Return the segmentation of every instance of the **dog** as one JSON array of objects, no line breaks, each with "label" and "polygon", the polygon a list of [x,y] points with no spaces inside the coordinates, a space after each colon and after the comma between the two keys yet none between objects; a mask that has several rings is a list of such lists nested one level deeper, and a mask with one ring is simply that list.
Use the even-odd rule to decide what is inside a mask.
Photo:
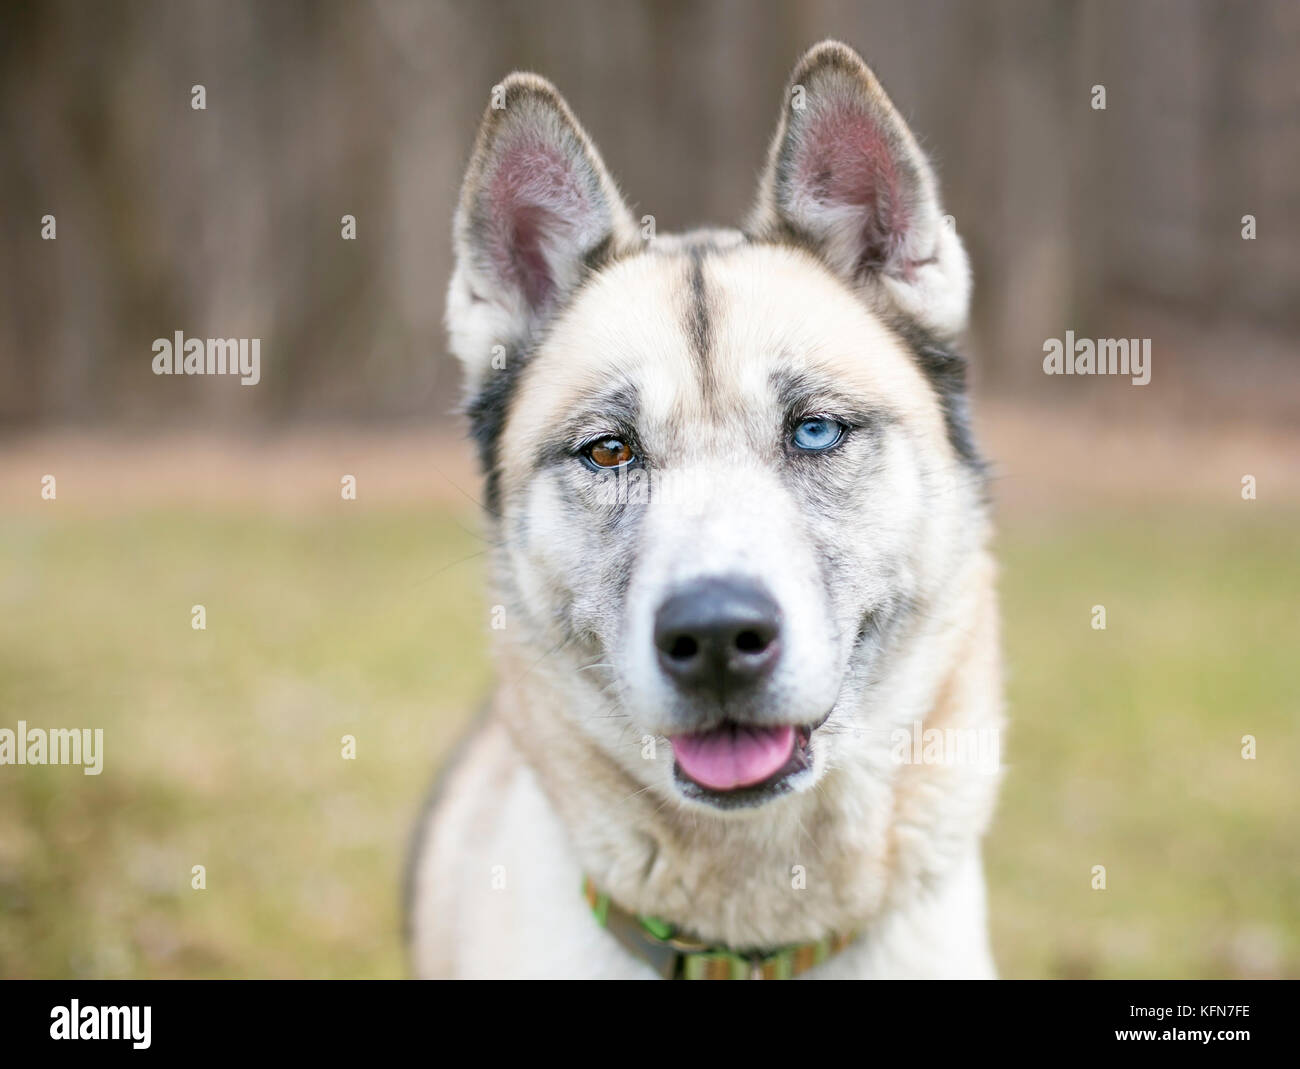
[{"label": "dog", "polygon": [[791,76],[752,210],[743,227],[654,236],[639,224],[566,101],[543,77],[515,72],[497,87],[482,121],[457,207],[446,325],[466,380],[466,411],[484,472],[497,681],[489,707],[440,779],[413,838],[406,911],[412,970],[420,976],[466,978],[993,978],[980,843],[996,802],[997,770],[946,754],[940,740],[1002,731],[1000,648],[986,471],[969,429],[965,361],[953,344],[968,319],[970,264],[924,153],[867,65],[850,47],[828,40],[807,51]]}]

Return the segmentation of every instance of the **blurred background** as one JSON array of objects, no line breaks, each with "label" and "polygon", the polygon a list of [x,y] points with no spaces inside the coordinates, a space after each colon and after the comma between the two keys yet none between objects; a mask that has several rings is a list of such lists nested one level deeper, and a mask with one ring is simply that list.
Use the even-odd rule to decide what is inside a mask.
[{"label": "blurred background", "polygon": [[[513,68],[537,69],[562,89],[636,208],[665,231],[744,218],[792,63],[814,41],[835,35],[861,50],[933,158],[976,273],[970,351],[983,445],[994,462],[1009,678],[1008,777],[988,849],[995,952],[1007,976],[1300,976],[1300,724],[1294,664],[1300,637],[1300,360],[1300,6],[1289,3],[897,0],[394,3],[39,3],[0,10],[0,725],[105,728],[105,772],[0,765],[0,976],[383,976],[403,973],[398,913],[401,855],[426,782],[489,686],[477,478],[455,414],[459,381],[441,332],[453,199],[490,88]],[[180,329],[188,336],[262,338],[262,382],[153,376],[151,343]],[[1071,329],[1080,337],[1150,337],[1152,382],[1044,376],[1042,343]],[[340,759],[341,735],[357,737],[357,760]],[[207,630],[190,628],[192,605],[206,606]],[[342,476],[356,476],[357,500],[340,498]],[[1097,864],[1107,866],[1108,890],[1090,889]],[[356,217],[356,240],[341,239],[341,216]],[[207,889],[190,888],[195,864],[207,866]],[[1107,606],[1107,630],[1090,627],[1096,604]]]}]

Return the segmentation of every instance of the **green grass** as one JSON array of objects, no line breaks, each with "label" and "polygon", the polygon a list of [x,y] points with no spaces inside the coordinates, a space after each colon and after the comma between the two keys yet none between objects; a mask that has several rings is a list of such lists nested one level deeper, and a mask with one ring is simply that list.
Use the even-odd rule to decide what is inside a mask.
[{"label": "green grass", "polygon": [[[71,767],[0,767],[0,976],[392,976],[404,972],[398,905],[405,838],[438,759],[488,690],[481,543],[474,516],[442,509],[383,509],[340,503],[338,514],[305,518],[167,511],[107,518],[58,508],[7,520],[0,536],[0,726],[103,727],[106,765],[98,778]],[[1011,724],[1005,792],[987,851],[996,953],[1007,976],[1194,976],[1300,972],[1300,810],[1294,768],[1300,749],[1294,670],[1300,585],[1296,516],[1244,506],[1222,512],[1112,514],[1005,524],[1000,542]],[[1241,735],[1258,737],[1258,760],[1241,760]],[[1106,865],[1108,890],[1090,890],[1092,865]],[[207,631],[190,628],[191,605],[207,607]],[[1091,605],[1106,605],[1108,629],[1090,628]],[[357,736],[358,760],[341,759],[342,735]],[[194,864],[206,866],[207,890],[190,889]]]},{"label": "green grass", "polygon": [[[1085,518],[1007,531],[1001,542],[1009,708],[1008,776],[988,854],[996,946],[1002,969],[1009,976],[1191,977],[1300,974],[1300,791],[1294,770],[1300,747],[1295,668],[1300,636],[1300,561],[1296,513],[1270,516],[1246,504],[1217,513],[1194,510],[1120,515],[1095,510]],[[1105,865],[1106,890],[1092,890],[1092,866]],[[1257,759],[1242,759],[1242,736],[1257,738]],[[1093,630],[1091,608],[1105,605],[1107,629]]]},{"label": "green grass", "polygon": [[[411,821],[440,756],[489,684],[482,652],[481,543],[445,512],[369,513],[341,505],[340,516],[311,521],[160,513],[128,518],[11,523],[3,539],[3,558],[12,566],[0,582],[0,726],[104,726],[104,773],[94,778],[72,768],[0,768],[0,971],[9,976],[385,976],[404,969],[399,933],[400,862]],[[206,866],[207,890],[191,890],[191,867]],[[193,604],[206,606],[207,630],[191,629]],[[357,760],[341,758],[343,735],[357,737]]]}]

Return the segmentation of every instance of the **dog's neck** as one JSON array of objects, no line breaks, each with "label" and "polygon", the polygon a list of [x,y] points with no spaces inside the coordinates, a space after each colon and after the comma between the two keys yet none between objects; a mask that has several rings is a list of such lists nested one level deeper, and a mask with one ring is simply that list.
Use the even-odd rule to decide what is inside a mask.
[{"label": "dog's neck", "polygon": [[[837,762],[812,789],[782,797],[755,809],[716,814],[684,806],[613,760],[588,733],[569,726],[583,716],[606,716],[626,726],[607,705],[591,708],[559,672],[527,667],[526,655],[504,658],[496,706],[566,827],[581,869],[625,910],[661,917],[703,939],[736,947],[766,947],[822,939],[830,933],[864,929],[890,905],[933,888],[969,855],[990,817],[997,776],[973,766],[898,762],[893,741],[897,729],[929,728],[997,731],[1001,718],[996,609],[989,563],[983,556],[945,610],[914,621],[854,716],[822,729],[837,731]],[[926,659],[931,668],[920,672],[909,657]]]}]

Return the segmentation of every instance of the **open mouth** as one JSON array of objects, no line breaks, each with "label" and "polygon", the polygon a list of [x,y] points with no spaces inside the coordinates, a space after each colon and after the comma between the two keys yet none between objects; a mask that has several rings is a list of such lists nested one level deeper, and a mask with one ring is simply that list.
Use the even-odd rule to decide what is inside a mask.
[{"label": "open mouth", "polygon": [[675,777],[687,796],[727,808],[756,804],[790,789],[792,778],[811,767],[811,737],[819,724],[763,726],[727,721],[706,732],[669,736],[675,758]]}]

